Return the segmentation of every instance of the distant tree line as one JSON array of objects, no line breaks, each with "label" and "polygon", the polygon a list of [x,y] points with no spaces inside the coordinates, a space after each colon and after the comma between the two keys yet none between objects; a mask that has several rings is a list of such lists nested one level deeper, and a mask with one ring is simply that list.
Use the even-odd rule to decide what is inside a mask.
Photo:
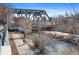
[{"label": "distant tree line", "polygon": [[71,33],[74,34],[79,34],[79,13],[71,14],[65,13],[65,15],[60,15],[57,17],[51,17],[53,18],[48,21],[52,21],[53,24],[54,22],[54,30],[65,32]]}]

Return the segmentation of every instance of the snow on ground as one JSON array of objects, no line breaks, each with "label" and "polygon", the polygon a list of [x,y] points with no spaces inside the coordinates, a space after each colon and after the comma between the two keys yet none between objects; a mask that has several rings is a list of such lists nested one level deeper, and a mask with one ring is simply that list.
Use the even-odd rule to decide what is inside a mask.
[{"label": "snow on ground", "polygon": [[6,45],[8,46],[1,46],[1,55],[11,55],[11,50],[10,45]]},{"label": "snow on ground", "polygon": [[[74,54],[74,55],[78,55],[79,54],[79,47],[72,44],[63,41],[55,41],[56,40],[55,38],[52,38],[52,40],[49,39],[44,39],[44,41],[42,41],[41,43],[44,43],[43,49],[44,48],[44,52],[43,52],[44,54],[48,54],[48,55],[50,54],[51,56],[53,54],[55,55],[55,54],[58,54],[58,55],[62,54],[62,55],[73,55]],[[53,41],[54,40],[54,41]]]},{"label": "snow on ground", "polygon": [[39,42],[38,41],[39,47],[39,49],[43,49],[42,52],[43,54],[48,55],[62,55],[60,54],[65,55],[78,55],[79,53],[79,47],[73,44],[68,43],[63,41],[60,41],[50,36],[48,36],[41,34],[40,37],[40,39],[37,34],[35,36],[39,38],[38,40]]},{"label": "snow on ground", "polygon": [[17,48],[20,55],[33,55],[34,53],[28,45],[27,43],[25,44],[23,43],[23,39],[19,37],[22,37],[18,34],[12,34],[13,37]]},{"label": "snow on ground", "polygon": [[[78,55],[79,54],[79,47],[73,44],[71,44],[63,41],[60,41],[52,37],[52,36],[47,36],[43,34],[40,34],[40,37],[39,37],[39,34],[33,33],[32,35],[27,36],[26,41],[30,41],[28,42],[31,45],[31,44],[33,45],[32,43],[34,43],[37,44],[38,46],[34,52],[27,43],[25,44],[23,43],[23,38],[21,38],[21,36],[19,34],[12,34],[13,37],[14,37],[14,40],[20,55],[34,55],[35,54],[35,52],[38,49],[37,53],[39,53],[39,54],[44,54],[44,55]],[[35,43],[35,41],[38,43]],[[41,52],[39,52],[40,50]],[[31,41],[31,40],[33,40]],[[31,42],[31,43],[30,43]]]},{"label": "snow on ground", "polygon": [[55,45],[57,50],[59,54],[72,55],[78,55],[79,54],[79,50],[78,52],[79,49],[78,46],[76,46],[72,44],[61,41],[57,41]]}]

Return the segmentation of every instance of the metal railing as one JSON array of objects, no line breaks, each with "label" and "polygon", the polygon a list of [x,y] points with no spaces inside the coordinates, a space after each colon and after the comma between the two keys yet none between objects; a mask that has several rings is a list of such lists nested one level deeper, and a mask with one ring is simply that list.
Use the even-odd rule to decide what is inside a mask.
[{"label": "metal railing", "polygon": [[3,46],[4,46],[5,39],[6,37],[7,25],[4,25],[2,29],[0,31],[0,45]]}]

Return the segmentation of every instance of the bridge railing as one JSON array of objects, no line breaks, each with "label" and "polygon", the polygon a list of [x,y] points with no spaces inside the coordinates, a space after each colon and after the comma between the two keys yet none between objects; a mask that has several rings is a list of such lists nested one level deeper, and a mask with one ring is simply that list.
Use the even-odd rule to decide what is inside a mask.
[{"label": "bridge railing", "polygon": [[4,44],[6,36],[7,26],[5,25],[3,26],[1,26],[0,33],[0,45],[3,46],[4,46]]}]

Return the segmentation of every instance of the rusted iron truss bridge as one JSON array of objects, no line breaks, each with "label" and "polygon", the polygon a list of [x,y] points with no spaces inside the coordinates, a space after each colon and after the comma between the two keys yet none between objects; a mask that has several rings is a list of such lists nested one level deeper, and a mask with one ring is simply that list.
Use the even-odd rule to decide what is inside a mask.
[{"label": "rusted iron truss bridge", "polygon": [[15,16],[16,13],[17,17],[25,16],[30,20],[36,20],[34,19],[39,20],[40,18],[45,20],[45,19],[49,20],[50,17],[48,15],[45,10],[41,10],[31,9],[12,9],[14,14],[13,16]]}]

